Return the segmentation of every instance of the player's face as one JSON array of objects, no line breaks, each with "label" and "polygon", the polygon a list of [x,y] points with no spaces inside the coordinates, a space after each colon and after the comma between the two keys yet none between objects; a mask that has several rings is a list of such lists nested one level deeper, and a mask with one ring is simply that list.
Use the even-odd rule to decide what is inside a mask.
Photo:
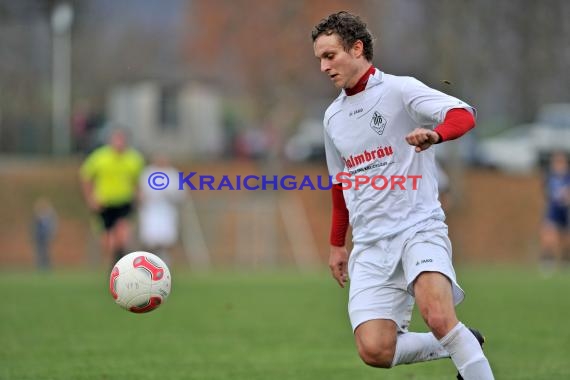
[{"label": "player's face", "polygon": [[551,160],[551,169],[554,173],[561,174],[565,174],[568,170],[568,161],[566,155],[563,153],[557,153],[555,154],[554,154]]},{"label": "player's face", "polygon": [[110,144],[116,151],[121,152],[125,150],[127,145],[127,139],[126,135],[122,132],[120,131],[116,131],[111,135]]},{"label": "player's face", "polygon": [[362,54],[362,44],[359,40],[347,53],[342,44],[340,38],[337,34],[328,35],[322,34],[314,41],[314,49],[315,55],[320,62],[320,68],[322,72],[328,75],[330,79],[337,88],[352,88],[358,81],[363,57]]}]

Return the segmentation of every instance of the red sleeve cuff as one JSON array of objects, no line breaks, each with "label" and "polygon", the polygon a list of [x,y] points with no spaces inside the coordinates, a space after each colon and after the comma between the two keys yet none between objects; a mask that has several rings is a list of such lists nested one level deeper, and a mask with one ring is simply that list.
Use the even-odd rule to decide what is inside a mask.
[{"label": "red sleeve cuff", "polygon": [[465,109],[461,108],[456,108],[448,111],[443,122],[437,126],[434,130],[440,137],[440,142],[448,141],[459,138],[470,130],[475,127],[475,119],[472,114],[472,113]]},{"label": "red sleeve cuff", "polygon": [[330,237],[330,244],[334,246],[341,247],[345,245],[346,234],[349,226],[349,213],[345,201],[341,184],[336,184],[332,186],[332,201],[333,205],[332,212],[332,219]]}]

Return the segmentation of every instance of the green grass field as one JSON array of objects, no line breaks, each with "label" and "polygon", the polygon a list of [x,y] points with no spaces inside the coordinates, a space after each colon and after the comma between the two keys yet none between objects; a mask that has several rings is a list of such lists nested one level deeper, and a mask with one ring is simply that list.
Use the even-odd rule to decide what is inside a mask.
[{"label": "green grass field", "polygon": [[[450,359],[399,367],[389,370],[372,369],[362,364],[356,353],[346,312],[346,292],[337,287],[327,274],[302,274],[291,272],[237,274],[233,273],[195,274],[173,270],[173,293],[163,306],[150,314],[136,315],[124,311],[115,305],[107,290],[107,275],[94,273],[16,274],[2,271],[0,283],[3,294],[0,309],[0,379],[38,380],[59,379],[201,379],[248,379],[308,379],[454,379],[455,371]],[[458,270],[460,281],[467,293],[466,301],[458,308],[460,319],[481,329],[488,337],[486,352],[494,368],[497,379],[570,379],[570,272],[561,272],[546,280],[531,269],[478,268]],[[415,314],[413,329],[425,331],[424,323]]]}]

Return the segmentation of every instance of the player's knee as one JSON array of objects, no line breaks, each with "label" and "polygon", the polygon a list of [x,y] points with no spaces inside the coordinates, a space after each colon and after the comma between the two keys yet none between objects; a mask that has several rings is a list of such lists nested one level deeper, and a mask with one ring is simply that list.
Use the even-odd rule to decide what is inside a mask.
[{"label": "player's knee", "polygon": [[453,328],[457,322],[455,315],[448,315],[448,313],[436,312],[429,312],[426,319],[427,324],[432,332],[437,338],[441,338],[446,335]]},{"label": "player's knee", "polygon": [[378,368],[391,368],[394,356],[395,351],[395,347],[392,345],[385,345],[360,345],[358,349],[360,357],[364,363],[370,366]]}]

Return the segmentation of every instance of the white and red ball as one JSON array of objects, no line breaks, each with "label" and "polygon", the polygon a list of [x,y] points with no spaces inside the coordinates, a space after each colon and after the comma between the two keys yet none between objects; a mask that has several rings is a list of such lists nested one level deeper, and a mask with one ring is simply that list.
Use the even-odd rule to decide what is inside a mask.
[{"label": "white and red ball", "polygon": [[149,312],[159,307],[166,299],[170,293],[171,287],[171,277],[170,272],[166,264],[157,256],[151,253],[142,251],[137,251],[128,254],[121,258],[115,265],[110,276],[110,291],[117,304],[125,309],[134,313],[144,313]]}]

